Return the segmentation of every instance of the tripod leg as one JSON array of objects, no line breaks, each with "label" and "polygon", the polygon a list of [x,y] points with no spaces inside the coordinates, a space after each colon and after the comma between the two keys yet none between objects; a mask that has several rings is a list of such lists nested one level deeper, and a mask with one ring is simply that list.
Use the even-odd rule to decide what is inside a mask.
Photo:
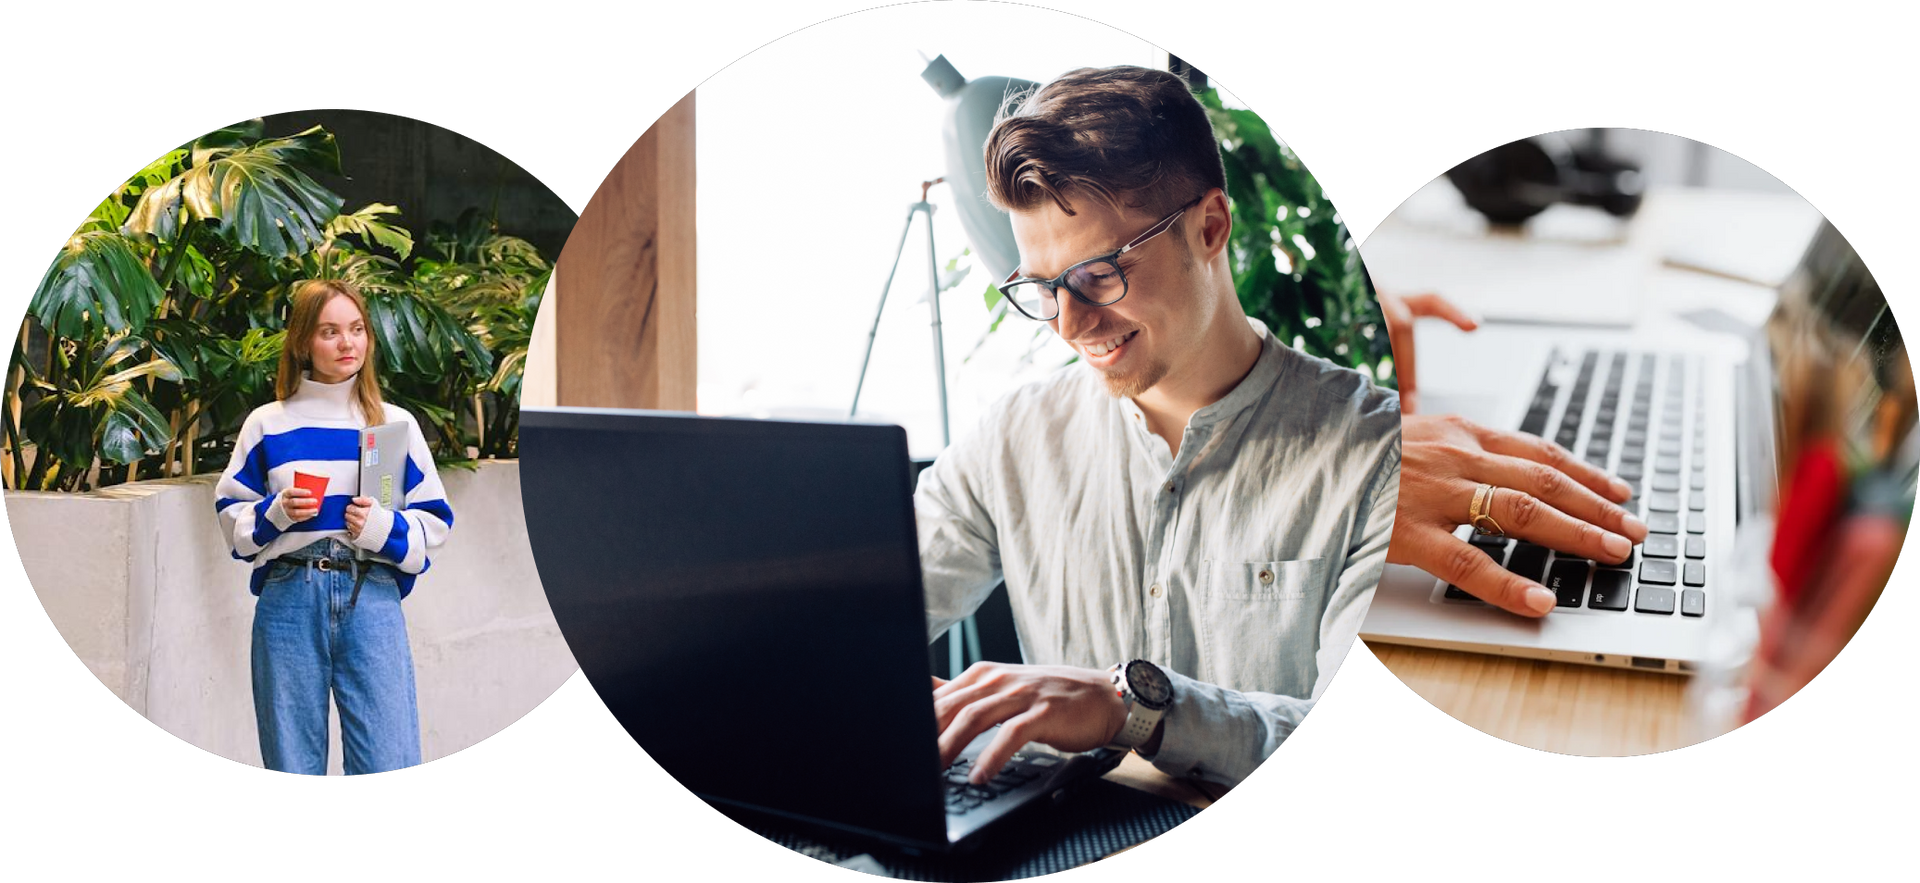
[{"label": "tripod leg", "polygon": [[877,305],[869,335],[849,414],[849,420],[857,415],[858,406],[866,375],[868,371],[872,352],[885,305],[899,265],[915,214],[919,211],[922,204],[911,205],[905,221],[895,255]]}]

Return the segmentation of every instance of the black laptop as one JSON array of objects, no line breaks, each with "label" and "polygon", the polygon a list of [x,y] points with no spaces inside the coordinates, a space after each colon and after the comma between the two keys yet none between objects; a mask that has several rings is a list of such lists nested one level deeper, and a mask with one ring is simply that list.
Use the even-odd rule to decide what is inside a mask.
[{"label": "black laptop", "polygon": [[581,669],[621,724],[663,769],[705,800],[728,813],[767,816],[856,834],[915,850],[971,848],[982,834],[1026,807],[1065,796],[1071,785],[1110,770],[1123,755],[1110,749],[1072,755],[1029,744],[983,788],[967,784],[968,765],[993,734],[978,738],[951,770],[940,768],[931,690],[927,632],[905,432],[898,426],[711,418],[669,412],[528,408],[523,413],[519,444],[528,533],[553,613]]}]

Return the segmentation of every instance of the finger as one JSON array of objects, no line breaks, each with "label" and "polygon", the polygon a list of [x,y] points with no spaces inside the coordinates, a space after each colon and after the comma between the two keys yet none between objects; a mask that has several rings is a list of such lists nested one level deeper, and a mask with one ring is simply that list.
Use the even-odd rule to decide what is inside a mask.
[{"label": "finger", "polygon": [[1611,562],[1625,561],[1635,540],[1645,538],[1647,529],[1644,523],[1624,510],[1550,465],[1536,461],[1502,455],[1485,455],[1477,458],[1473,466],[1474,477],[1504,489],[1527,493],[1571,517],[1596,526],[1622,539],[1621,545],[1607,545],[1610,552],[1618,547],[1619,555],[1605,559]]},{"label": "finger", "polygon": [[1413,338],[1412,318],[1397,298],[1381,295],[1380,300],[1386,322],[1402,413],[1413,413],[1417,388],[1417,376]]},{"label": "finger", "polygon": [[1528,493],[1510,488],[1495,488],[1488,509],[1505,534],[1527,540],[1562,552],[1611,563],[1624,562],[1631,553],[1632,543],[1626,537],[1571,517]]},{"label": "finger", "polygon": [[1463,331],[1472,331],[1478,329],[1479,320],[1438,294],[1430,293],[1421,293],[1400,298],[1409,313],[1414,317],[1434,317],[1443,319]]},{"label": "finger", "polygon": [[936,727],[938,731],[946,730],[958,714],[971,703],[979,701],[991,695],[994,691],[989,684],[975,683],[944,692],[936,690],[935,697]]},{"label": "finger", "polygon": [[1484,551],[1436,528],[1428,528],[1420,543],[1424,547],[1418,555],[1422,567],[1435,576],[1487,602],[1510,612],[1527,616],[1542,616],[1554,608],[1556,601],[1554,593],[1543,586],[1514,574],[1500,566]]},{"label": "finger", "polygon": [[285,497],[298,500],[308,498],[312,496],[312,492],[308,488],[298,487],[291,487],[282,492]]},{"label": "finger", "polygon": [[932,688],[936,690],[948,682],[947,681],[936,676],[931,676]]},{"label": "finger", "polygon": [[1632,496],[1633,489],[1631,485],[1576,457],[1565,448],[1545,438],[1525,433],[1503,431],[1475,425],[1481,445],[1487,451],[1546,463],[1613,502],[1624,502]]},{"label": "finger", "polygon": [[939,741],[942,767],[950,765],[973,740],[988,729],[1026,710],[1028,701],[1018,694],[996,693],[964,706],[953,718],[951,724],[940,732]]},{"label": "finger", "polygon": [[352,499],[352,503],[356,506],[363,507],[370,507],[374,505],[376,501],[369,497],[357,496]]},{"label": "finger", "polygon": [[998,733],[976,760],[969,778],[970,782],[976,785],[984,785],[999,772],[1012,756],[1030,741],[1025,734],[1040,723],[1046,712],[1035,707],[1008,719],[1001,727]]}]

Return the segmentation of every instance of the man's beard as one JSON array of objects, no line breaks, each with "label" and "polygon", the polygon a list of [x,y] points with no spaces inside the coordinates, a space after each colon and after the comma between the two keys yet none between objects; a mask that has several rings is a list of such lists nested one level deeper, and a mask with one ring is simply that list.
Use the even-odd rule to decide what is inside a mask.
[{"label": "man's beard", "polygon": [[1134,398],[1151,388],[1163,379],[1169,370],[1166,362],[1159,360],[1148,360],[1138,366],[1124,371],[1112,371],[1095,368],[1110,396],[1117,398]]}]

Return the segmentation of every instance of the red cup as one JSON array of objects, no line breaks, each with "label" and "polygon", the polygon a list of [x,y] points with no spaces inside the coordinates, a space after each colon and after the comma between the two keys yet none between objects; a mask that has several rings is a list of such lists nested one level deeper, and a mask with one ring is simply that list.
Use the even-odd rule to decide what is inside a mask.
[{"label": "red cup", "polygon": [[317,504],[324,498],[329,481],[327,476],[310,474],[296,471],[294,475],[294,486],[309,491],[313,501]]}]

